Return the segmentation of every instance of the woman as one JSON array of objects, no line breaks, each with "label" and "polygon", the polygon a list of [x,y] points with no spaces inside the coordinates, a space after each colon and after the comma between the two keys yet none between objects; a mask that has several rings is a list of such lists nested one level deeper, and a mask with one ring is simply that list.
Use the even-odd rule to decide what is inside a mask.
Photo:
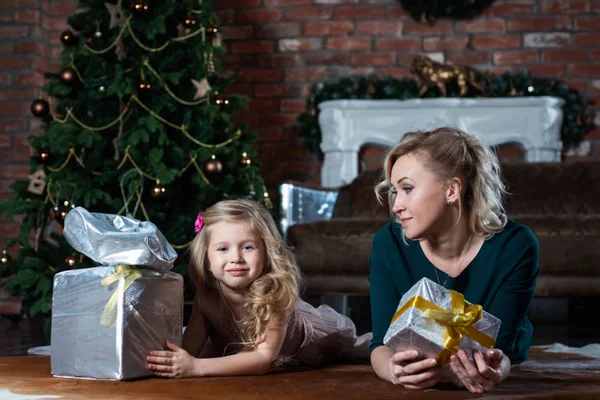
[{"label": "woman", "polygon": [[402,295],[421,278],[426,277],[449,289],[463,293],[467,301],[479,305],[502,321],[495,348],[487,351],[488,362],[479,351],[475,351],[471,360],[462,349],[452,356],[449,365],[454,374],[453,381],[475,393],[488,391],[508,377],[512,365],[526,360],[531,343],[533,328],[526,315],[532,300],[539,269],[539,250],[537,240],[529,228],[507,218],[502,205],[505,189],[501,179],[497,156],[475,137],[454,128],[443,127],[430,132],[412,132],[405,134],[397,145],[387,154],[384,162],[385,178],[376,188],[377,197],[381,200],[381,194],[387,192],[396,221],[387,224],[376,234],[370,259],[370,285],[373,328],[371,363],[378,376],[393,383],[416,389],[431,387],[441,379],[441,369],[433,358],[423,359],[413,350],[396,352],[383,345],[383,339]]}]

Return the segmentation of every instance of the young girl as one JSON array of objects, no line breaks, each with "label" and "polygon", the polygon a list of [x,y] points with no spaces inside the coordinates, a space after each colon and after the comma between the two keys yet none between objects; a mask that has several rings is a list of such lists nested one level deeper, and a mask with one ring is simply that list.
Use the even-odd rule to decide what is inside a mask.
[{"label": "young girl", "polygon": [[[300,274],[291,250],[284,243],[269,212],[259,204],[246,200],[229,200],[217,203],[199,215],[196,224],[197,235],[191,246],[190,275],[197,288],[192,314],[184,334],[182,349],[167,341],[166,345],[172,351],[152,351],[147,358],[148,366],[157,376],[171,378],[203,376],[253,375],[266,373],[272,366],[320,363],[344,357],[369,357],[370,333],[357,338],[355,326],[351,320],[327,306],[313,307],[299,299]],[[212,350],[216,349],[221,357],[209,358]]]}]

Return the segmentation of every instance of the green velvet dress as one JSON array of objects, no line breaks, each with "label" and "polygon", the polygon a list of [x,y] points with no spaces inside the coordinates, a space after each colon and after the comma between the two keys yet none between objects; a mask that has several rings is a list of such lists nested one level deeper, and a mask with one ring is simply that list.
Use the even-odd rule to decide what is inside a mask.
[{"label": "green velvet dress", "polygon": [[[496,347],[502,350],[510,359],[513,364],[520,363],[527,359],[528,353],[532,340],[533,328],[526,316],[534,294],[536,280],[540,270],[539,263],[539,248],[537,240],[529,228],[510,219],[504,230],[484,242],[479,252],[463,272],[455,278],[450,277],[440,270],[437,271],[441,283],[447,280],[446,288],[461,292],[470,303],[482,305],[483,309],[500,319],[501,325],[496,342]],[[436,270],[425,255],[418,241],[408,240],[408,247],[402,240],[402,229],[400,224],[390,222],[378,231],[373,240],[373,246],[370,258],[370,291],[373,331],[371,351],[377,347],[383,345],[383,339],[403,294],[424,276],[437,283]]]}]

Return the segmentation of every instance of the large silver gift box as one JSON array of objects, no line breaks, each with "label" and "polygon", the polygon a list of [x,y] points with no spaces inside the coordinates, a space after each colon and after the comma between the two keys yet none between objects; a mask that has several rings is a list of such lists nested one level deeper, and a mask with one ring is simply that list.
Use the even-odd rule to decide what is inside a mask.
[{"label": "large silver gift box", "polygon": [[74,249],[105,265],[93,268],[65,271],[55,275],[53,293],[51,343],[51,371],[54,376],[63,377],[118,380],[130,379],[154,375],[147,367],[146,357],[150,351],[163,349],[165,339],[181,346],[183,315],[183,279],[181,275],[169,272],[177,255],[157,228],[151,222],[141,222],[131,218],[116,215],[93,213],[79,207],[70,211],[65,221],[64,235]]},{"label": "large silver gift box", "polygon": [[[453,301],[453,295],[455,304],[463,295],[449,290],[424,277],[403,295],[393,319],[384,338],[384,344],[391,348],[396,352],[409,349],[416,350],[425,358],[435,357],[444,365],[453,351],[447,350],[443,352],[449,334],[454,336],[458,348],[465,350],[468,356],[472,358],[472,350],[479,349],[485,356],[485,349],[494,345],[502,321],[485,311],[481,310],[481,318],[464,329],[459,328],[477,307],[465,301],[464,306],[469,313],[461,315],[456,310],[452,311]],[[462,339],[456,335],[457,331],[471,333],[477,339],[488,339],[482,341],[490,346],[485,346],[472,339],[467,334],[462,334]],[[448,326],[452,325],[452,321],[457,321],[458,328],[450,333]],[[431,311],[426,311],[431,303],[439,309]]]}]

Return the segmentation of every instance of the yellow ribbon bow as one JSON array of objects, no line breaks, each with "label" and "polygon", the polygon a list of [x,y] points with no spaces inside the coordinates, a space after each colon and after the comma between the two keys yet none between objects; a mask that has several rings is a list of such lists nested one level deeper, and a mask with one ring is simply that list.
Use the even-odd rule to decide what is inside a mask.
[{"label": "yellow ribbon bow", "polygon": [[462,294],[450,289],[451,301],[451,307],[450,312],[444,309],[420,296],[415,296],[408,300],[394,315],[390,324],[392,324],[405,312],[409,309],[414,307],[422,311],[424,316],[435,320],[437,323],[446,327],[446,336],[443,350],[435,356],[439,366],[444,366],[449,360],[451,355],[456,354],[459,348],[463,335],[469,338],[487,348],[492,348],[495,344],[496,340],[471,326],[481,319],[483,310],[481,305],[473,305],[465,301]]},{"label": "yellow ribbon bow", "polygon": [[[124,283],[123,292],[125,292],[132,283],[139,278],[142,277],[142,271],[133,266],[123,265],[117,265],[113,274],[105,278],[100,282],[103,286],[107,287],[124,277]],[[107,303],[101,317],[101,324],[106,327],[110,327],[116,322],[117,314],[113,314],[113,311],[118,301],[119,294],[120,290],[116,290]]]}]

